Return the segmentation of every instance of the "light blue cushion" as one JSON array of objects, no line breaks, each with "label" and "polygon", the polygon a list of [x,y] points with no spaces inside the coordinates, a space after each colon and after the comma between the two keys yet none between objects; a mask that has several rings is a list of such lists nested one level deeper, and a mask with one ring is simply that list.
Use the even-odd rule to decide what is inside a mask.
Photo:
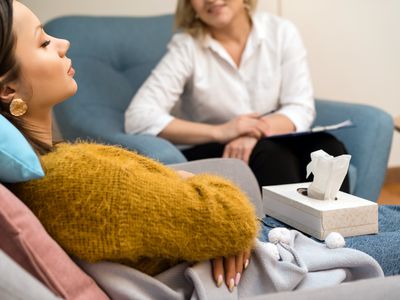
[{"label": "light blue cushion", "polygon": [[44,172],[42,168],[38,157],[30,145],[21,133],[6,119],[0,115],[0,181],[5,182],[12,183],[26,181],[39,178],[44,176]]}]

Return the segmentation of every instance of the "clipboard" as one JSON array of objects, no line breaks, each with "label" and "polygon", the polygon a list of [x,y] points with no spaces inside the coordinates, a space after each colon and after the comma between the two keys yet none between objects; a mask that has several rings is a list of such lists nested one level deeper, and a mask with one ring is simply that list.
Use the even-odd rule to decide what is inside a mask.
[{"label": "clipboard", "polygon": [[339,130],[339,129],[355,127],[355,124],[349,119],[339,123],[322,126],[317,125],[317,126],[312,127],[310,130],[294,132],[283,134],[272,135],[265,138],[276,138],[294,136],[298,136],[305,135],[322,132]]}]

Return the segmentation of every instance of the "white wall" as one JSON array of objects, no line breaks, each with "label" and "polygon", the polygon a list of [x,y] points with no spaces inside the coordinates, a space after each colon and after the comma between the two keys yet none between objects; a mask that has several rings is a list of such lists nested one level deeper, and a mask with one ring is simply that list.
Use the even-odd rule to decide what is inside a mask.
[{"label": "white wall", "polygon": [[[169,13],[173,13],[176,5],[176,0],[115,0],[111,1],[107,0],[20,0],[34,11],[44,23],[53,18],[59,16],[72,14],[109,15],[155,15]],[[259,0],[259,9],[268,9],[269,11],[276,12],[278,0]]]},{"label": "white wall", "polygon": [[[281,11],[283,16],[295,22],[301,32],[309,53],[309,60],[317,97],[369,104],[380,107],[394,116],[400,115],[400,0],[281,0]],[[395,132],[389,166],[400,166],[400,133]]]},{"label": "white wall", "polygon": [[[259,9],[271,11],[280,14],[296,23],[302,35],[309,52],[309,60],[317,97],[345,101],[369,104],[380,107],[394,116],[400,115],[400,0],[259,0]],[[21,0],[35,12],[44,23],[57,16],[72,14],[117,15],[153,15],[171,13],[175,10],[176,0]],[[400,166],[400,133],[395,132],[389,166]]]},{"label": "white wall", "polygon": [[33,10],[38,15],[42,22],[45,22],[57,16],[74,14],[105,15],[156,15],[160,14],[171,13],[174,11],[176,0],[20,0]]}]

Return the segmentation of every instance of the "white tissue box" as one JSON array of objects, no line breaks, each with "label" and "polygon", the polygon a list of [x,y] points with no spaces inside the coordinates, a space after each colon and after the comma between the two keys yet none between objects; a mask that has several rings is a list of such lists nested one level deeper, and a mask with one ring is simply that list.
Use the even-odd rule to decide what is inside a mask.
[{"label": "white tissue box", "polygon": [[298,192],[298,189],[307,189],[310,183],[304,183],[269,186],[263,186],[263,201],[264,213],[320,240],[324,240],[329,233],[334,232],[338,232],[345,237],[352,236],[378,233],[378,205],[371,201],[367,200],[339,191],[337,195],[337,200],[321,200],[313,199]]}]

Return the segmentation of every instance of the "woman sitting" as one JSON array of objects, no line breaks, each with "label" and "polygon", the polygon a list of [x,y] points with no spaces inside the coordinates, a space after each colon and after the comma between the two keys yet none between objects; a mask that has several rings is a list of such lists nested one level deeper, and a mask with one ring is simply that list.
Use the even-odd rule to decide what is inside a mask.
[{"label": "woman sitting", "polygon": [[[254,173],[260,186],[301,182],[306,181],[305,169],[310,160],[310,153],[320,149],[334,156],[346,153],[344,145],[329,133],[295,136],[290,133],[308,130],[315,117],[315,111],[312,86],[306,58],[306,51],[297,30],[291,22],[266,13],[253,13],[257,0],[231,0],[227,1],[203,0],[178,0],[175,18],[176,27],[183,32],[174,34],[166,54],[134,97],[125,114],[125,132],[136,134],[141,133],[157,135],[179,145],[188,160],[216,157],[227,157],[240,159],[246,162]],[[349,192],[349,182],[347,176],[341,190]]]}]

